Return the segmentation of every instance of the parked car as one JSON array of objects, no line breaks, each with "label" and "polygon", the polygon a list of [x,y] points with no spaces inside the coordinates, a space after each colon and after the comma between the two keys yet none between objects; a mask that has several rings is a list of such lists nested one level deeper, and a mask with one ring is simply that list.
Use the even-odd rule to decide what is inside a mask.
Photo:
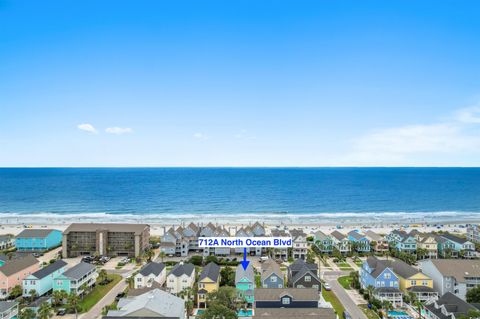
[{"label": "parked car", "polygon": [[351,315],[346,311],[344,311],[343,314],[343,318],[346,319],[352,319]]},{"label": "parked car", "polygon": [[59,308],[57,312],[57,315],[60,316],[64,316],[66,313],[66,309],[64,308]]},{"label": "parked car", "polygon": [[329,283],[324,283],[323,286],[326,291],[330,291],[331,289],[331,287]]},{"label": "parked car", "polygon": [[125,297],[126,296],[125,292],[122,292],[116,295],[118,296],[115,297],[115,301],[117,301],[117,303],[120,299]]}]

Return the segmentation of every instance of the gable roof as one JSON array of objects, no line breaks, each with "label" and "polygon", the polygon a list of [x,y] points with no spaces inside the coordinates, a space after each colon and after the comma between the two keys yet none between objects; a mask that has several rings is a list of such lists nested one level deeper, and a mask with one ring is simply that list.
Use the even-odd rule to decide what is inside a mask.
[{"label": "gable roof", "polygon": [[372,241],[378,241],[376,242],[382,241],[384,240],[383,236],[382,236],[371,230],[367,230],[365,234],[367,238],[368,238]]},{"label": "gable roof", "polygon": [[0,301],[0,313],[2,313],[8,310],[13,307],[17,306],[18,304],[18,302],[12,301]]},{"label": "gable roof", "polygon": [[307,263],[302,259],[296,259],[291,265],[290,263],[289,270],[292,272],[298,271],[306,267],[311,270],[317,272],[318,270],[318,265],[313,263]]},{"label": "gable roof", "polygon": [[200,274],[199,279],[199,281],[204,280],[202,279],[208,278],[215,282],[217,281],[220,275],[220,266],[212,262],[211,262],[205,266]]},{"label": "gable roof", "polygon": [[354,230],[351,231],[347,234],[357,240],[361,240],[361,239],[365,238],[365,236],[359,232]]},{"label": "gable roof", "polygon": [[371,274],[372,277],[376,278],[388,268],[389,268],[387,264],[383,260],[379,260],[377,257],[373,256],[369,256],[366,261],[368,265],[372,270],[370,274]]},{"label": "gable roof", "polygon": [[66,270],[63,274],[65,277],[76,280],[81,278],[86,274],[91,271],[91,270],[97,268],[93,265],[88,263],[82,262],[80,262],[80,263]]},{"label": "gable roof", "polygon": [[59,230],[53,229],[24,229],[15,237],[18,238],[44,238],[54,231],[58,231],[59,233]]},{"label": "gable roof", "polygon": [[332,236],[338,240],[341,241],[347,237],[338,231],[336,230],[332,232],[331,235]]},{"label": "gable roof", "polygon": [[462,244],[466,243],[469,240],[462,238],[461,238],[452,234],[441,234],[443,235],[439,235],[444,238],[457,243]]},{"label": "gable roof", "polygon": [[398,259],[394,259],[392,260],[387,260],[383,261],[388,267],[392,269],[394,273],[404,278],[408,278],[417,274],[421,271],[409,265],[403,261]]},{"label": "gable roof", "polygon": [[291,296],[293,300],[300,301],[318,301],[319,299],[318,289],[312,288],[258,288],[254,290],[255,301],[276,301],[280,300],[283,296],[287,295]]},{"label": "gable roof", "polygon": [[303,268],[298,271],[292,279],[293,284],[294,283],[306,275],[309,275],[313,277],[318,281],[319,281],[318,277],[317,276],[316,271],[314,271],[308,267],[306,266],[303,267]]},{"label": "gable roof", "polygon": [[271,259],[266,260],[261,266],[261,278],[262,282],[264,280],[273,274],[275,274],[282,279],[283,279],[283,274],[278,263]]},{"label": "gable roof", "polygon": [[2,272],[5,276],[9,276],[25,269],[39,263],[37,259],[30,254],[26,256],[16,259],[14,259],[5,263],[6,264],[1,267],[0,268],[0,272]]},{"label": "gable roof", "polygon": [[319,230],[320,231],[315,232],[314,235],[314,236],[318,238],[318,240],[324,240],[329,238],[330,237],[326,235],[326,234]]},{"label": "gable roof", "polygon": [[245,278],[251,282],[254,283],[254,272],[252,264],[250,263],[247,268],[248,269],[244,270],[242,264],[239,264],[236,269],[235,280],[235,284],[237,284],[241,279]]},{"label": "gable roof", "polygon": [[454,277],[457,282],[465,282],[465,277],[480,277],[480,263],[478,260],[454,259],[431,259],[427,262],[431,262],[438,270],[443,276]]},{"label": "gable roof", "polygon": [[66,266],[67,264],[65,261],[61,260],[56,260],[54,263],[50,264],[43,268],[37,271],[30,275],[35,277],[38,279],[42,279],[53,273],[58,270]]},{"label": "gable roof", "polygon": [[432,312],[440,318],[442,319],[451,318],[451,317],[444,314],[441,310],[443,307],[449,314],[454,314],[457,319],[461,314],[467,314],[471,310],[479,310],[471,304],[469,304],[450,292],[447,292],[441,297],[436,301],[426,306],[425,306],[428,310]]},{"label": "gable roof", "polygon": [[195,268],[193,264],[189,263],[177,263],[171,270],[169,274],[170,275],[174,275],[175,277],[179,277],[183,275],[191,276]]},{"label": "gable roof", "polygon": [[[155,289],[141,295],[120,299],[117,306],[119,310],[110,310],[107,315],[107,317],[135,317],[135,313],[141,311],[149,311],[158,315],[158,317],[179,318],[183,318],[185,309],[184,300],[171,294],[159,289]],[[132,316],[128,315],[132,314]]]},{"label": "gable roof", "polygon": [[147,276],[151,274],[153,274],[156,276],[158,276],[165,268],[165,264],[162,263],[150,262],[142,268],[138,273],[144,276]]}]

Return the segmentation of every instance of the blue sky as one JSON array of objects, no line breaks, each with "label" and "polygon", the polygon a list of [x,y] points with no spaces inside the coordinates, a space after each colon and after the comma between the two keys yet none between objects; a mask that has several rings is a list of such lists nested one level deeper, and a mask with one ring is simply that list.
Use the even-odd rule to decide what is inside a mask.
[{"label": "blue sky", "polygon": [[0,0],[0,166],[478,166],[480,161],[480,18],[480,3],[476,1],[20,1]]}]

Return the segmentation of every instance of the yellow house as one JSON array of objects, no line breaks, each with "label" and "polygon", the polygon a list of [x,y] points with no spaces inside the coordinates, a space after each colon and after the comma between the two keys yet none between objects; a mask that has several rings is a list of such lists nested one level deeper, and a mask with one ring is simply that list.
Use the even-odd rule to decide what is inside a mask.
[{"label": "yellow house", "polygon": [[218,290],[220,281],[220,266],[212,262],[205,266],[200,274],[198,285],[197,300],[197,308],[206,308],[207,294],[212,292]]},{"label": "yellow house", "polygon": [[416,296],[417,299],[423,302],[428,301],[438,296],[437,292],[433,290],[433,280],[429,277],[421,272],[417,269],[400,260],[396,259],[390,262],[390,267],[399,279],[400,290],[402,290],[404,294],[409,295],[412,293]]}]

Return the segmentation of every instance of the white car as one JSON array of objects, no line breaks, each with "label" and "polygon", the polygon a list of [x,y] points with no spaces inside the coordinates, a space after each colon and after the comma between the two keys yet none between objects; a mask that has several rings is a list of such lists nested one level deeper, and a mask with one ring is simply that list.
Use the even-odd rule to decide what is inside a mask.
[{"label": "white car", "polygon": [[331,289],[331,287],[329,283],[324,283],[323,286],[326,291],[330,291]]},{"label": "white car", "polygon": [[268,256],[261,256],[260,259],[261,262],[267,261],[269,258]]}]

